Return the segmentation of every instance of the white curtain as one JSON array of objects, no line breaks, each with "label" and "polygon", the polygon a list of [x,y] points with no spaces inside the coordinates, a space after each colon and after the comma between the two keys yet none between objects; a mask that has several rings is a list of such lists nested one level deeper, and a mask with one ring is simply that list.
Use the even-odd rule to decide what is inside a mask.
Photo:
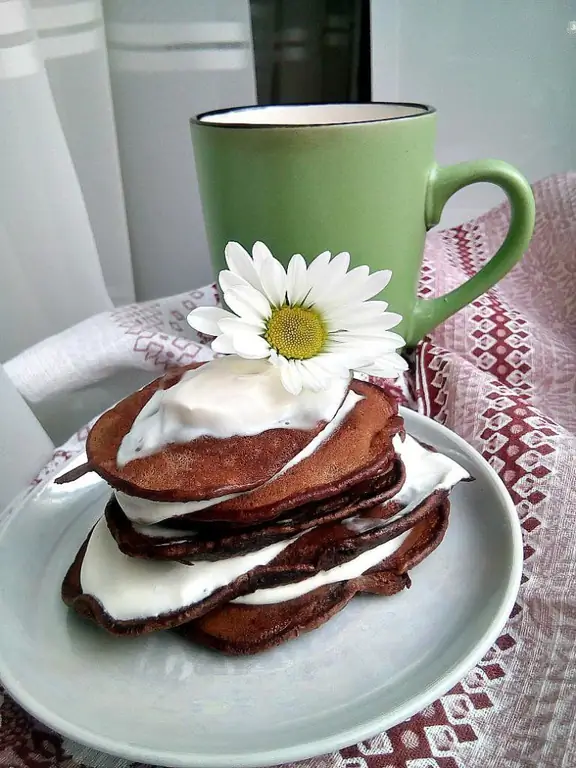
[{"label": "white curtain", "polygon": [[[52,32],[63,27],[67,17],[59,18],[60,27],[51,28],[47,14],[51,6],[39,5],[37,19],[42,28],[36,31],[31,8],[19,0],[4,0],[0,5],[0,126],[2,141],[0,156],[0,338],[0,359],[5,359],[23,348],[92,314],[109,308],[111,304],[104,282],[94,235],[71,152],[51,89],[43,57],[63,57],[58,71],[63,77],[65,60],[80,60],[93,54],[82,49],[76,55],[68,53],[73,37],[58,37]],[[74,93],[69,93],[68,100],[71,133],[75,134]],[[65,6],[55,6],[57,13]]]},{"label": "white curtain", "polygon": [[0,363],[42,339],[92,315],[130,301],[161,296],[210,281],[211,274],[195,178],[188,119],[200,111],[255,101],[255,94],[248,0],[111,0],[102,6],[101,0],[0,0],[0,329]]}]

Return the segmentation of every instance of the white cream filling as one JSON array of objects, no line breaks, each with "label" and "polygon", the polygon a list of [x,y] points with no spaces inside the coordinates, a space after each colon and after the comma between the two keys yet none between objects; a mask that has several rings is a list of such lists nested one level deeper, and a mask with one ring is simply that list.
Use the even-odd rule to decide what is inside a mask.
[{"label": "white cream filling", "polygon": [[184,374],[178,383],[168,389],[156,391],[134,420],[131,428],[123,439],[117,454],[117,463],[120,468],[132,460],[154,454],[170,443],[188,443],[203,436],[222,438],[254,435],[276,428],[311,430],[318,422],[331,421],[344,399],[349,382],[346,378],[333,377],[328,388],[319,392],[304,390],[297,396],[288,392],[282,384],[278,368],[265,360],[250,360],[231,355],[213,360]]},{"label": "white cream filling", "polygon": [[[144,525],[152,525],[171,518],[200,511],[207,508],[253,491],[226,495],[212,499],[187,502],[159,502],[130,496],[121,492],[115,491],[116,498],[125,514],[132,522]],[[331,421],[310,442],[307,446],[294,457],[277,473],[263,485],[273,482],[294,466],[310,456],[325,442],[330,438],[355,406],[363,397],[355,392],[350,390]]]},{"label": "white cream filling", "polygon": [[[81,583],[83,591],[94,596],[111,616],[120,620],[149,617],[172,612],[199,601],[256,567],[269,563],[298,537],[276,543],[256,552],[217,561],[196,561],[188,565],[178,562],[146,560],[128,557],[120,552],[103,518],[97,524],[89,540],[81,570]],[[403,489],[390,500],[405,505],[396,517],[380,521],[357,517],[344,521],[345,525],[360,532],[376,526],[385,526],[398,517],[406,514],[436,489],[449,489],[459,481],[469,476],[466,470],[447,456],[429,451],[418,444],[413,438],[406,436],[405,442],[395,437],[395,447],[405,463],[406,479]],[[295,584],[260,590],[237,601],[247,604],[268,604],[290,600],[327,584],[358,577],[396,551],[408,535],[407,531],[391,541],[377,546],[346,563]],[[157,532],[159,536],[167,536],[169,528]]]},{"label": "white cream filling", "polygon": [[[391,518],[385,519],[354,517],[342,522],[347,527],[359,534],[376,528],[385,527],[398,518],[406,515],[435,491],[441,489],[449,490],[461,480],[469,477],[469,473],[455,461],[440,453],[429,451],[407,434],[403,442],[397,434],[393,440],[394,447],[404,462],[406,478],[402,488],[390,501],[404,505],[401,512]],[[294,599],[313,590],[326,585],[358,577],[396,551],[408,535],[409,531],[364,553],[349,562],[294,584],[259,590],[234,601],[253,605],[276,603]]]},{"label": "white cream filling", "polygon": [[171,518],[200,511],[215,505],[240,496],[242,493],[237,493],[225,495],[211,499],[187,502],[159,502],[128,495],[119,491],[114,491],[115,497],[125,514],[133,523],[145,526],[155,524]]},{"label": "white cream filling", "polygon": [[145,525],[140,525],[135,523],[132,525],[134,532],[152,539],[163,539],[170,540],[172,544],[182,540],[188,540],[196,535],[194,531],[182,529],[171,528],[158,525],[149,526]]},{"label": "white cream filling", "polygon": [[252,593],[236,599],[234,603],[257,605],[273,604],[293,600],[323,586],[359,577],[371,568],[384,560],[394,553],[408,537],[410,530],[389,541],[362,553],[352,560],[326,571],[321,571],[309,578],[298,582],[272,588],[258,590]]},{"label": "white cream filling", "polygon": [[294,538],[273,544],[255,552],[218,561],[196,561],[186,564],[180,562],[147,560],[129,557],[120,552],[104,518],[100,518],[91,534],[82,563],[80,578],[82,591],[96,598],[111,617],[118,620],[142,619],[176,611],[201,601],[244,574],[271,561],[295,540]]},{"label": "white cream filling", "polygon": [[403,513],[408,513],[423,501],[435,490],[449,490],[462,480],[469,477],[468,471],[451,458],[439,452],[430,451],[407,434],[403,442],[398,434],[393,439],[393,445],[405,465],[406,479],[402,488],[395,496],[393,501],[404,506]]}]

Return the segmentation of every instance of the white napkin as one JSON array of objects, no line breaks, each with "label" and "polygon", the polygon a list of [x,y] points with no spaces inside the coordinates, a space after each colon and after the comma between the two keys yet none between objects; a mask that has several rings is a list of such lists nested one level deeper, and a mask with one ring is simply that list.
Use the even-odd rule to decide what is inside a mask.
[{"label": "white napkin", "polygon": [[205,361],[214,357],[209,345],[209,340],[191,329],[186,322],[186,315],[196,307],[216,304],[218,300],[215,286],[208,286],[202,289],[140,304],[134,304],[97,315],[35,345],[4,364],[5,371],[25,399],[33,405],[55,396],[81,390],[126,369],[139,369],[160,374],[173,365],[185,365],[195,361]]}]

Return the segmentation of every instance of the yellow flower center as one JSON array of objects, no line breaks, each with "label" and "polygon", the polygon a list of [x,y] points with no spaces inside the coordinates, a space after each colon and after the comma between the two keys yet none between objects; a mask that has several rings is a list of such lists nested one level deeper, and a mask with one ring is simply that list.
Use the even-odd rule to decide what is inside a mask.
[{"label": "yellow flower center", "polygon": [[288,359],[310,359],[321,352],[328,334],[322,319],[315,310],[294,306],[285,305],[274,309],[266,327],[265,338],[276,351]]}]

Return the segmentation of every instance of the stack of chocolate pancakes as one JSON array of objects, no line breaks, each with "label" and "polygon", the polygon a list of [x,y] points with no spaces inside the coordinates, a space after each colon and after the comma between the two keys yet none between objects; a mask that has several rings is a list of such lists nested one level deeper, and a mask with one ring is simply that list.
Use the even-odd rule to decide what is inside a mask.
[{"label": "stack of chocolate pancakes", "polygon": [[279,391],[261,362],[230,357],[167,374],[119,403],[96,422],[87,440],[87,464],[59,479],[67,483],[87,471],[95,471],[109,483],[113,492],[100,519],[89,534],[64,578],[61,595],[68,605],[113,634],[132,635],[174,628],[191,640],[230,654],[252,654],[324,624],[358,593],[391,595],[411,585],[408,572],[439,545],[448,526],[450,488],[469,475],[455,461],[422,445],[405,433],[395,402],[378,386],[355,380],[336,383],[330,392],[297,397]]}]

